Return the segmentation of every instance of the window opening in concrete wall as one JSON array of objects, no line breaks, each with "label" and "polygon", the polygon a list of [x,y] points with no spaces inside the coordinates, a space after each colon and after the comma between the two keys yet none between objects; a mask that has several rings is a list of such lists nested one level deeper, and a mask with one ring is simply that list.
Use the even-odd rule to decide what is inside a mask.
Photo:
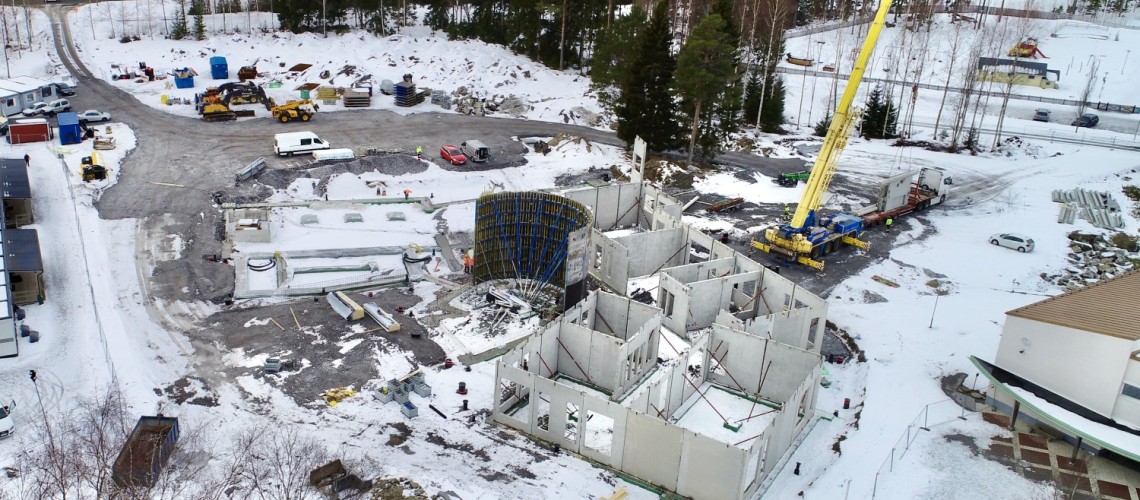
[{"label": "window opening in concrete wall", "polygon": [[809,329],[808,346],[808,350],[814,348],[816,341],[818,333],[819,327],[819,318],[812,318]]},{"label": "window opening in concrete wall", "polygon": [[687,359],[688,366],[687,367],[686,377],[694,381],[700,378],[701,374],[702,365],[704,358],[704,350],[694,350],[689,355]]},{"label": "window opening in concrete wall", "polygon": [[798,417],[797,422],[803,419],[806,415],[806,408],[807,402],[810,392],[810,390],[805,391],[800,400],[799,405],[797,409],[797,415]]},{"label": "window opening in concrete wall", "polygon": [[1126,383],[1123,384],[1122,394],[1131,398],[1140,399],[1140,388]]},{"label": "window opening in concrete wall", "polygon": [[749,281],[742,283],[743,287],[741,289],[742,293],[750,297],[755,296],[757,281]]},{"label": "window opening in concrete wall", "polygon": [[504,378],[499,378],[499,409],[506,417],[514,419],[520,424],[524,424],[528,422],[530,409],[529,400],[529,394],[527,389],[508,379]]},{"label": "window opening in concrete wall", "polygon": [[538,427],[549,432],[550,406],[550,396],[542,392],[539,391],[537,401],[535,402],[536,414],[536,422]]},{"label": "window opening in concrete wall", "polygon": [[576,442],[578,438],[579,420],[579,410],[577,406],[571,403],[566,403],[566,422],[564,436],[566,440]]},{"label": "window opening in concrete wall", "polygon": [[595,253],[594,268],[599,270],[602,266],[602,262],[603,250],[601,245],[595,245]]},{"label": "window opening in concrete wall", "polygon": [[707,261],[710,256],[709,250],[703,246],[695,242],[690,242],[689,255],[690,256],[689,263],[698,263]]},{"label": "window opening in concrete wall", "polygon": [[745,468],[744,473],[745,479],[743,483],[744,485],[744,490],[748,489],[756,479],[759,469],[760,456],[762,452],[766,447],[761,445],[755,452],[750,454],[749,459]]},{"label": "window opening in concrete wall", "polygon": [[666,290],[664,293],[665,316],[672,317],[673,313],[674,297],[672,293]]},{"label": "window opening in concrete wall", "polygon": [[789,307],[791,303],[791,295],[787,294],[784,294],[783,306],[785,311],[788,310]]},{"label": "window opening in concrete wall", "polygon": [[611,456],[614,438],[614,426],[615,422],[613,418],[596,412],[588,411],[584,427],[583,446],[607,456]]}]

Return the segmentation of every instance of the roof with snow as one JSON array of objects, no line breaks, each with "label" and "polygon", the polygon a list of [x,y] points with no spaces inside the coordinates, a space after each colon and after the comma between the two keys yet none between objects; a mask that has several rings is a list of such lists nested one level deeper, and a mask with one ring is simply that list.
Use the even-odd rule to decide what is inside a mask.
[{"label": "roof with snow", "polygon": [[1075,437],[1079,437],[1101,448],[1110,450],[1133,461],[1140,461],[1140,431],[1126,426],[1116,421],[1098,414],[1074,402],[1023,379],[999,367],[974,356],[969,356],[971,361],[997,389],[1007,394],[1031,411],[1048,425]]},{"label": "roof with snow", "polygon": [[0,160],[0,198],[7,199],[27,199],[31,198],[30,184],[26,165],[23,159],[17,159],[5,158]]},{"label": "roof with snow", "polygon": [[1140,293],[1140,270],[1134,270],[1118,277],[1081,288],[1006,312],[1007,316],[1012,316],[1130,340],[1140,340]]},{"label": "roof with snow", "polygon": [[49,82],[35,78],[23,76],[19,76],[7,79],[0,79],[0,90],[5,90],[14,93],[22,93],[34,91],[49,85]]}]

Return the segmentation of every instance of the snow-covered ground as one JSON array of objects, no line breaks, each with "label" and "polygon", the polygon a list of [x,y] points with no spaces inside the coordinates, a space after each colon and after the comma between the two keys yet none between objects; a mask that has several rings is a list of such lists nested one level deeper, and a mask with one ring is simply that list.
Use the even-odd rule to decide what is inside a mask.
[{"label": "snow-covered ground", "polygon": [[[407,113],[448,112],[427,102],[408,108],[397,107],[393,97],[379,94],[381,80],[401,81],[404,74],[412,74],[418,89],[444,90],[449,94],[464,87],[467,93],[479,98],[517,96],[530,106],[518,115],[529,119],[560,122],[600,111],[596,98],[589,95],[589,79],[572,71],[557,71],[512,53],[506,48],[477,41],[449,41],[446,34],[423,27],[411,27],[383,38],[362,32],[329,33],[327,38],[318,33],[295,34],[271,29],[276,26],[275,16],[269,13],[217,14],[204,16],[210,36],[205,40],[171,40],[163,37],[169,28],[163,21],[163,13],[175,11],[180,3],[130,0],[113,4],[83,5],[69,18],[72,32],[80,47],[80,59],[94,74],[108,79],[114,72],[112,65],[128,65],[138,74],[138,63],[143,61],[163,75],[182,67],[196,70],[193,89],[176,89],[171,78],[138,84],[131,80],[114,80],[116,86],[136,96],[144,104],[183,116],[197,116],[192,104],[162,105],[162,96],[193,102],[194,94],[227,81],[211,79],[209,59],[216,56],[227,57],[230,81],[236,81],[239,67],[256,64],[260,75],[256,83],[281,82],[280,88],[266,88],[267,95],[279,103],[302,96],[296,88],[306,83],[350,87],[359,78],[370,76],[375,88],[371,108]],[[139,36],[139,42],[119,43],[124,33]],[[321,105],[321,112],[343,110],[343,105]],[[311,64],[310,68],[300,72],[287,71],[296,64]],[[263,117],[268,113],[262,106],[248,105]],[[125,23],[121,11],[130,13]],[[328,78],[319,77],[327,70]]]},{"label": "snow-covered ground", "polygon": [[[981,443],[1000,430],[974,417],[941,425],[919,438],[891,473],[874,480],[891,449],[925,405],[944,400],[938,378],[956,372],[973,373],[968,355],[990,356],[995,350],[1006,311],[1060,292],[1037,276],[1065,266],[1066,233],[1074,229],[1097,231],[1081,220],[1074,226],[1056,224],[1052,189],[1080,187],[1117,193],[1140,166],[1136,153],[1063,145],[1038,144],[1010,153],[975,157],[889,147],[883,143],[853,140],[842,158],[842,174],[870,180],[913,165],[945,167],[955,178],[957,189],[983,188],[989,175],[1009,184],[977,198],[965,193],[897,234],[890,256],[836,287],[829,296],[830,319],[851,333],[867,354],[867,362],[828,366],[831,387],[820,391],[820,411],[840,417],[817,423],[788,461],[803,463],[799,476],[784,466],[767,492],[770,498],[868,498],[874,486],[888,498],[1045,497],[1049,492],[943,438],[957,432]],[[173,405],[154,392],[191,372],[192,348],[185,337],[156,323],[136,265],[136,220],[100,220],[92,202],[116,177],[118,164],[134,143],[134,132],[112,124],[120,148],[104,155],[113,177],[101,184],[81,185],[77,173],[80,158],[90,154],[89,145],[60,148],[49,143],[4,147],[4,157],[32,156],[30,173],[49,297],[43,305],[27,307],[29,324],[44,335],[38,344],[21,343],[21,356],[0,361],[0,383],[8,396],[32,410],[36,396],[25,370],[36,369],[46,410],[62,411],[115,378],[123,386],[131,414],[177,413],[186,429],[208,429],[219,438],[218,452],[230,445],[226,438],[248,428],[289,425],[334,444],[343,456],[370,459],[383,467],[361,473],[414,478],[432,493],[451,490],[466,498],[584,498],[610,494],[621,481],[566,454],[539,460],[519,449],[532,446],[520,440],[503,442],[497,430],[437,418],[422,408],[404,448],[383,445],[400,433],[388,423],[405,422],[396,405],[382,405],[364,393],[330,408],[317,401],[299,404],[265,379],[252,376],[262,358],[238,351],[223,353],[221,362],[250,372],[216,388],[219,406]],[[278,54],[290,53],[287,63],[310,62],[335,72],[345,64],[356,64],[383,79],[411,71],[427,86],[468,85],[478,93],[516,93],[542,103],[527,117],[559,121],[558,110],[593,102],[583,95],[587,80],[518,60],[515,78],[502,64],[482,81],[446,69],[515,56],[475,42],[454,42],[414,30],[378,41],[355,34],[329,37],[230,33],[199,42],[171,42],[154,37],[123,45],[111,38],[107,17],[120,18],[106,3],[83,7],[69,18],[77,39],[92,31],[98,36],[83,45],[85,62],[98,74],[112,63],[142,61],[158,66],[194,65],[203,76],[213,48],[230,58],[231,73],[260,56],[277,72]],[[617,148],[564,143],[549,155],[533,158],[524,169],[471,173],[446,171],[433,166],[423,173],[384,177],[345,174],[334,179],[328,191],[334,200],[376,195],[366,182],[380,180],[450,204],[441,214],[451,230],[471,230],[474,198],[485,188],[533,189],[553,186],[555,176],[628,162]],[[488,411],[496,393],[493,363],[479,363],[471,371],[427,369],[427,381],[436,388],[430,404],[454,414],[466,398],[474,411]],[[769,203],[796,201],[798,190],[781,188],[760,177],[753,185],[715,174],[695,184],[702,191]],[[37,12],[32,17],[37,51],[12,60],[14,74],[48,77],[58,73],[57,59],[44,38],[47,18]],[[989,234],[1014,229],[1037,240],[1036,252],[1023,254],[986,244]],[[377,379],[402,375],[414,368],[401,354],[375,353]],[[117,83],[156,108],[164,84]],[[310,180],[299,180],[278,199],[318,199]],[[23,442],[19,437],[0,442],[0,465],[13,465]],[[416,215],[417,225],[400,244],[423,242],[435,226]],[[494,472],[525,468],[535,476],[506,483],[494,479]],[[951,470],[985,480],[967,490],[945,475]],[[426,282],[415,289],[425,302],[435,299],[440,286]],[[933,117],[937,98],[919,97],[918,114]],[[336,339],[344,353],[361,347],[357,337]],[[449,355],[465,352],[462,342],[440,341]],[[824,79],[820,79],[814,119],[822,117]],[[792,116],[800,90],[791,83],[787,108]],[[467,444],[482,454],[437,445],[441,441]],[[1048,43],[1042,49],[1056,59],[1068,50]],[[24,427],[36,414],[20,410],[15,419]],[[877,274],[901,284],[892,289],[872,279]],[[626,483],[635,499],[653,495]],[[149,21],[135,24],[159,30],[152,10]],[[1106,95],[1128,95],[1114,85],[1106,86]],[[462,380],[470,392],[464,397],[453,391]],[[259,20],[232,14],[227,23]],[[686,217],[708,227],[724,222]],[[320,236],[321,245],[349,235]],[[653,287],[653,278],[642,278],[636,286]],[[1138,221],[1126,217],[1128,231],[1135,232]],[[851,410],[841,410],[843,398],[852,398]],[[840,435],[842,455],[832,451]],[[334,53],[343,58],[321,63]],[[425,104],[413,110],[438,110]],[[531,68],[531,81],[520,73]]]}]

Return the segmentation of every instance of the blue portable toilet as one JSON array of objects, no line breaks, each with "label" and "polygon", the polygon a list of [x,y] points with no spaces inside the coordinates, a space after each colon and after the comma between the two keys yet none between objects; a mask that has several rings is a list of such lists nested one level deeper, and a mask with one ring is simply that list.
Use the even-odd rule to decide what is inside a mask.
[{"label": "blue portable toilet", "polygon": [[57,120],[59,132],[59,138],[61,145],[78,144],[82,142],[82,132],[78,116],[75,112],[66,112],[57,114]]},{"label": "blue portable toilet", "polygon": [[225,57],[218,56],[210,57],[211,75],[213,79],[228,79],[228,65]]},{"label": "blue portable toilet", "polygon": [[173,75],[176,89],[194,88],[194,82],[193,78],[197,73],[191,68],[180,68],[173,70]]}]

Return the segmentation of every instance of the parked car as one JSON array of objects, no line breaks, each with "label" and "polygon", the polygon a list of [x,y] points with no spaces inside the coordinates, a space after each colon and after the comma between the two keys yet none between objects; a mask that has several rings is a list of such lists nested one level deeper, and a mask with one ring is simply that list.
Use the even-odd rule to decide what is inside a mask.
[{"label": "parked car", "polygon": [[1030,238],[1024,235],[1016,233],[991,234],[990,241],[991,244],[1017,250],[1023,253],[1032,251],[1034,248],[1034,241]]},{"label": "parked car", "polygon": [[101,122],[110,121],[111,119],[111,113],[103,112],[96,110],[87,110],[77,114],[78,118],[81,123]]},{"label": "parked car", "polygon": [[461,165],[466,164],[467,160],[466,156],[456,147],[452,145],[446,145],[441,147],[440,154],[442,158],[454,165]]},{"label": "parked car", "polygon": [[23,109],[21,113],[25,116],[37,116],[45,113],[46,109],[48,108],[48,104],[44,102],[36,102],[27,108]]},{"label": "parked car", "polygon": [[57,99],[49,102],[43,112],[50,116],[62,112],[66,112],[71,110],[71,105],[68,99]]},{"label": "parked car", "polygon": [[1034,121],[1047,122],[1051,122],[1051,111],[1047,109],[1037,109],[1032,119]]},{"label": "parked car", "polygon": [[1078,127],[1086,127],[1091,128],[1096,126],[1099,122],[1099,116],[1095,114],[1091,113],[1085,113],[1073,121],[1071,125]]},{"label": "parked car", "polygon": [[13,399],[9,404],[2,407],[0,407],[0,439],[11,437],[15,429],[15,424],[12,415],[16,408],[17,407]]},{"label": "parked car", "polygon": [[76,93],[76,89],[74,86],[62,85],[62,84],[57,86],[58,93],[62,96],[74,96]]}]

